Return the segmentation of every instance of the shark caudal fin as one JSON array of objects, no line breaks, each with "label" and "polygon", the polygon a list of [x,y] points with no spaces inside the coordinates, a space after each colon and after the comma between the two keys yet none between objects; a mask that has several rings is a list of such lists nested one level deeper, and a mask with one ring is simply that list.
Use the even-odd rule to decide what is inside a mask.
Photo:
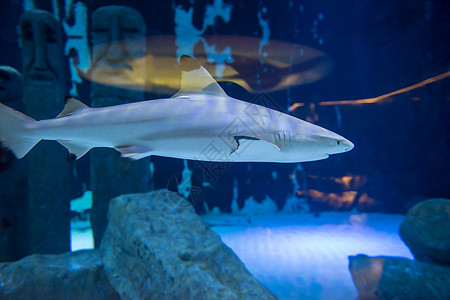
[{"label": "shark caudal fin", "polygon": [[26,155],[40,140],[28,134],[27,130],[36,120],[21,113],[5,105],[0,103],[0,142],[6,147],[13,151],[16,157],[20,159]]}]

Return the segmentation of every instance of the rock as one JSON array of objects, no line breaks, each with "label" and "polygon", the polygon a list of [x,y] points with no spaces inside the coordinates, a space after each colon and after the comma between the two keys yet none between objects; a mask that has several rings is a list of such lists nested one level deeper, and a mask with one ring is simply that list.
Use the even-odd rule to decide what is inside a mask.
[{"label": "rock", "polygon": [[450,266],[450,199],[443,199],[437,198],[421,202],[414,206],[407,214],[405,219],[400,226],[400,235],[402,239],[409,248],[416,259],[420,261],[445,265]]},{"label": "rock", "polygon": [[78,251],[80,252],[67,253],[60,255],[50,255],[34,254],[16,262],[0,264],[0,299],[9,299],[13,300],[28,299],[71,299],[75,300],[80,299],[96,299],[117,300],[121,299],[110,284],[104,273],[101,263],[98,251]]},{"label": "rock", "polygon": [[122,299],[277,299],[253,277],[252,277],[232,250],[222,243],[220,237],[212,231],[202,222],[190,203],[174,193],[163,190],[142,194],[123,195],[111,200],[108,214],[109,222],[100,249],[106,274]]},{"label": "rock", "polygon": [[405,258],[387,257],[369,257],[365,255],[349,256],[350,263],[349,267],[352,277],[354,283],[358,292],[360,299],[364,300],[387,299],[405,300],[422,299],[450,299],[450,268],[448,267],[414,261]]}]

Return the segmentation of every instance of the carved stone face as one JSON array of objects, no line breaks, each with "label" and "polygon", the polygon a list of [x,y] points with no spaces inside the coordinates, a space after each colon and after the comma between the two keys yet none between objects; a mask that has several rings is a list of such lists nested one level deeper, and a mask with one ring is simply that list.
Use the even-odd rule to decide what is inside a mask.
[{"label": "carved stone face", "polygon": [[7,66],[0,66],[0,102],[9,102],[18,100],[22,95],[22,77],[20,73],[15,69],[11,67]]},{"label": "carved stone face", "polygon": [[131,79],[146,75],[143,73],[144,67],[140,68],[134,62],[145,55],[145,23],[143,18],[138,11],[132,8],[123,6],[106,6],[98,9],[93,13],[92,22],[92,42],[93,46],[91,75],[93,81],[117,86],[131,84]]},{"label": "carved stone face", "polygon": [[56,20],[53,15],[45,11],[39,10],[31,10],[24,13],[21,18],[19,27],[20,43],[22,48],[23,64],[24,81],[30,81],[34,84],[52,86],[59,81],[64,83],[64,61],[63,42],[60,24]]}]

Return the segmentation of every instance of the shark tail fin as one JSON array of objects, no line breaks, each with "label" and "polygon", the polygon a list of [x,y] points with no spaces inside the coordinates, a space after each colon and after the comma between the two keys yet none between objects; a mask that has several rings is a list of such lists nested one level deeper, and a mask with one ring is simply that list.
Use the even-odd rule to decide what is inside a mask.
[{"label": "shark tail fin", "polygon": [[33,123],[37,121],[30,117],[5,105],[0,103],[0,143],[12,150],[16,157],[20,159],[26,155],[41,139],[34,137],[27,132],[27,128],[30,128]]}]

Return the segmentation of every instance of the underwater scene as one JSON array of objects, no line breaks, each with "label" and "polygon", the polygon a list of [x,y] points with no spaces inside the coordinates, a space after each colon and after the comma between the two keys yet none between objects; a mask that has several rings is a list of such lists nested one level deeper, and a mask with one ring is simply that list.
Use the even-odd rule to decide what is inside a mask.
[{"label": "underwater scene", "polygon": [[313,0],[249,1],[221,0],[182,1],[90,0],[2,0],[0,25],[0,299],[381,299],[450,299],[450,0],[372,0],[350,1]]}]

